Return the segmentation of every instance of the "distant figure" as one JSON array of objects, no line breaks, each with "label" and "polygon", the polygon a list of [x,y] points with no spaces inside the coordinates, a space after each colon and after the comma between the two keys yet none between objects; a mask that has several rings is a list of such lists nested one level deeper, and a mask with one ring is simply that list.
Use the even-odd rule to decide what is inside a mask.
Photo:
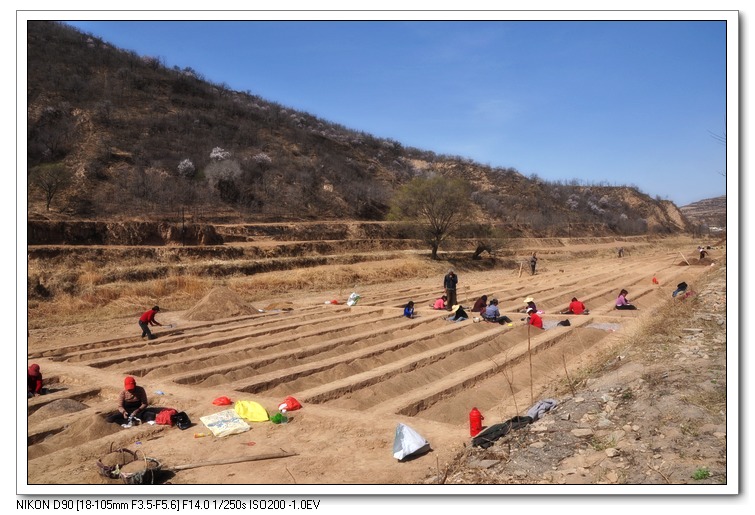
[{"label": "distant figure", "polygon": [[561,310],[561,314],[573,314],[577,315],[584,314],[589,314],[589,310],[585,307],[584,303],[580,301],[575,297],[573,297],[569,306],[566,310],[562,311]]},{"label": "distant figure", "polygon": [[531,275],[534,275],[536,270],[536,266],[538,259],[536,256],[536,252],[533,252],[532,256],[530,257],[529,262],[531,270]]},{"label": "distant figure", "polygon": [[624,254],[624,250],[623,247],[619,247],[618,250],[618,257],[621,258],[622,258]]},{"label": "distant figure", "polygon": [[410,301],[405,305],[404,309],[403,316],[409,318],[414,318],[414,301]]},{"label": "distant figure", "polygon": [[150,341],[156,338],[150,331],[149,326],[162,325],[155,320],[155,316],[160,310],[159,306],[154,306],[153,308],[147,311],[142,314],[139,320],[139,325],[142,329],[142,333],[141,337],[144,338],[146,335]]},{"label": "distant figure", "polygon": [[682,282],[677,285],[677,289],[672,293],[672,297],[676,297],[677,295],[686,291],[688,287],[687,283],[686,282]]},{"label": "distant figure", "polygon": [[498,299],[494,298],[490,302],[482,315],[483,319],[490,322],[495,322],[501,324],[507,323],[511,323],[513,321],[506,316],[501,314],[498,307]]},{"label": "distant figure", "polygon": [[657,277],[654,276],[652,279],[652,283],[655,285],[659,285],[659,281],[658,281]]},{"label": "distant figure", "polygon": [[136,385],[136,381],[133,377],[129,376],[124,379],[124,389],[119,393],[117,412],[107,417],[107,421],[113,423],[123,424],[131,422],[131,418],[139,418],[139,415],[148,407],[148,400],[146,392],[144,388]]},{"label": "distant figure", "polygon": [[481,297],[477,299],[472,309],[473,314],[474,313],[484,313],[487,306],[487,299],[488,299],[487,295],[482,295]]},{"label": "distant figure", "polygon": [[443,285],[446,293],[447,299],[447,305],[446,309],[450,310],[452,305],[453,306],[457,304],[456,288],[457,289],[458,278],[453,269],[449,269],[448,274],[444,278],[444,283]]},{"label": "distant figure", "polygon": [[526,312],[528,314],[527,321],[528,324],[543,330],[543,322],[541,318],[533,308],[528,308]]},{"label": "distant figure", "polygon": [[27,399],[44,393],[42,375],[39,364],[33,364],[28,367],[27,380]]},{"label": "distant figure", "polygon": [[701,260],[705,258],[707,254],[707,251],[701,248],[700,247],[699,259]]},{"label": "distant figure", "polygon": [[616,301],[616,309],[623,310],[636,310],[637,308],[628,301],[626,297],[628,294],[628,290],[622,289]]},{"label": "distant figure", "polygon": [[443,296],[437,299],[434,303],[435,304],[431,304],[431,307],[436,310],[445,310],[447,306],[447,297],[448,296],[444,295]]},{"label": "distant figure", "polygon": [[447,321],[448,320],[456,322],[465,320],[469,317],[466,312],[461,305],[454,305],[451,309],[452,316],[448,317]]}]

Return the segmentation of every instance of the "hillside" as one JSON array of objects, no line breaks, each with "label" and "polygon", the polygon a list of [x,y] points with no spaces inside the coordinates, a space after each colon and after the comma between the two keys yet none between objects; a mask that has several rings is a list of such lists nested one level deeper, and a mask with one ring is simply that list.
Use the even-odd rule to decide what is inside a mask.
[{"label": "hillside", "polygon": [[726,216],[727,210],[726,195],[717,197],[705,199],[680,207],[681,212],[691,221],[696,225],[709,228],[713,232],[724,230],[725,232],[727,223]]},{"label": "hillside", "polygon": [[439,175],[464,178],[472,187],[473,210],[464,216],[504,226],[516,235],[547,236],[666,234],[689,230],[691,226],[675,204],[652,197],[631,187],[552,182],[508,168],[495,168],[456,156],[440,155],[329,122],[305,112],[293,110],[250,93],[235,91],[206,79],[190,68],[169,68],[156,58],[118,49],[104,41],[56,22],[28,22],[28,116],[29,218],[55,221],[133,219],[172,222],[188,220],[214,223],[267,222],[346,219],[369,221],[385,221],[394,191],[413,178]]}]

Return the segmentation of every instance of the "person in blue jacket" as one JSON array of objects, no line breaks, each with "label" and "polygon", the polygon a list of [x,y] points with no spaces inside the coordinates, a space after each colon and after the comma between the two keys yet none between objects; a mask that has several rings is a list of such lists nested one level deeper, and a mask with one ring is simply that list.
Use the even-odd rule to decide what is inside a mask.
[{"label": "person in blue jacket", "polygon": [[414,318],[414,303],[413,301],[409,301],[405,306],[403,316],[404,316],[408,318]]}]

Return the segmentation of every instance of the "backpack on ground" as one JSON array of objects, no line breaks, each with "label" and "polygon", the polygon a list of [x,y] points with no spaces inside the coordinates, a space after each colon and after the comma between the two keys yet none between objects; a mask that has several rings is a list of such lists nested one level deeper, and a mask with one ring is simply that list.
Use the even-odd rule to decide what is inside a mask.
[{"label": "backpack on ground", "polygon": [[185,412],[179,412],[172,415],[171,419],[173,422],[179,429],[184,430],[188,429],[191,425],[191,422],[188,416]]}]

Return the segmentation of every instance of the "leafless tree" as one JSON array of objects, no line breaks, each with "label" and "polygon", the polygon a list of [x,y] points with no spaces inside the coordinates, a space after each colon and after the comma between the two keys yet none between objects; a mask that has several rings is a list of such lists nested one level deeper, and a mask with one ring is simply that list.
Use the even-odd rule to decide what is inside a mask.
[{"label": "leafless tree", "polygon": [[432,258],[437,260],[437,253],[442,242],[458,228],[470,206],[470,185],[462,179],[453,179],[440,176],[435,176],[430,178],[416,178],[399,189],[394,198],[389,215],[389,219],[413,223],[420,236],[431,246]]},{"label": "leafless tree", "polygon": [[52,164],[45,164],[34,167],[29,174],[29,184],[43,193],[45,197],[46,209],[49,212],[52,199],[59,193],[67,188],[72,183],[73,174],[66,166],[61,163],[56,163]]}]

